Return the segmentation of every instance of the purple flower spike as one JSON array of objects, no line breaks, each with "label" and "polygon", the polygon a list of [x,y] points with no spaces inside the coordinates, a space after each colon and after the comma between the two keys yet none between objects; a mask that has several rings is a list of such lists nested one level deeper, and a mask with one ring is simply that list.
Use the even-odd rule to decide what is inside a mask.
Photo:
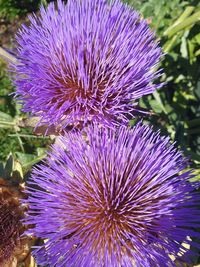
[{"label": "purple flower spike", "polygon": [[40,117],[40,125],[45,124],[64,127],[81,122],[94,121],[108,125],[128,122],[128,118],[138,111],[137,100],[143,96],[151,93],[160,86],[152,83],[161,73],[156,70],[162,53],[154,34],[150,29],[146,21],[136,12],[131,8],[117,0],[110,3],[106,0],[69,0],[66,5],[59,0],[56,6],[51,3],[47,9],[41,8],[40,17],[32,16],[30,26],[23,26],[17,37],[18,45],[19,64],[14,67],[17,74],[15,81],[17,88],[16,96],[23,104],[23,111]]},{"label": "purple flower spike", "polygon": [[131,130],[121,126],[118,131],[107,128],[100,128],[96,125],[88,127],[83,135],[80,131],[76,133],[71,132],[60,138],[58,144],[54,145],[45,162],[34,169],[27,189],[29,209],[26,222],[32,228],[28,231],[35,236],[45,239],[45,243],[39,247],[34,252],[39,264],[43,266],[72,267],[166,267],[176,266],[173,259],[189,262],[195,252],[187,248],[196,245],[192,238],[200,236],[194,229],[200,226],[199,220],[200,212],[197,207],[200,202],[200,197],[196,191],[199,183],[190,183],[189,180],[192,176],[191,172],[185,170],[187,162],[170,142],[169,138],[161,137],[158,132],[154,133],[149,127],[139,124]]}]

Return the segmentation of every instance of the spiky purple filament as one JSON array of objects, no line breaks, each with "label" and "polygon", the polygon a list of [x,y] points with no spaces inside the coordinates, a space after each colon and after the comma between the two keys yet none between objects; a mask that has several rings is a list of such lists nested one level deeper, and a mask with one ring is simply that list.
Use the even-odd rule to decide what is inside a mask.
[{"label": "spiky purple filament", "polygon": [[81,121],[87,122],[91,120],[110,125],[128,122],[128,118],[136,108],[137,100],[144,95],[151,93],[158,87],[152,83],[160,74],[156,69],[161,57],[161,51],[155,38],[146,21],[140,18],[139,14],[118,0],[114,1],[98,0],[68,1],[67,6],[58,0],[57,8],[51,3],[46,10],[42,7],[40,17],[30,17],[31,23],[29,27],[23,26],[17,37],[20,63],[14,67],[17,74],[15,82],[17,87],[16,97],[23,103],[23,110],[41,118],[40,124],[57,125],[64,127],[69,124]]},{"label": "spiky purple filament", "polygon": [[[134,266],[138,267],[161,266],[175,266],[169,255],[189,261],[193,252],[183,247],[183,242],[188,245],[195,245],[191,238],[199,235],[192,229],[199,225],[198,219],[199,211],[196,206],[200,201],[199,197],[195,192],[196,183],[192,184],[188,181],[192,176],[190,171],[185,171],[186,161],[170,142],[168,138],[160,137],[159,133],[155,133],[147,126],[137,125],[133,130],[122,127],[118,130],[112,130],[95,125],[85,129],[86,135],[80,132],[68,134],[60,138],[58,144],[53,146],[53,150],[49,155],[47,161],[34,170],[28,190],[29,196],[28,202],[30,208],[27,223],[36,227],[29,231],[38,237],[47,239],[46,243],[35,251],[39,264],[49,264],[53,266],[92,266],[109,267]],[[188,212],[190,216],[186,218]]]}]

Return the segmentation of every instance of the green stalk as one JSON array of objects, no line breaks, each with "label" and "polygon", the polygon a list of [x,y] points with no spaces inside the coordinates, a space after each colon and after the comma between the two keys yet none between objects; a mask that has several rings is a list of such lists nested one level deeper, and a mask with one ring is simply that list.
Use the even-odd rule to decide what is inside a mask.
[{"label": "green stalk", "polygon": [[164,33],[169,37],[171,37],[180,31],[183,30],[188,27],[191,26],[196,23],[200,21],[200,11],[199,11],[195,13],[194,14],[187,18],[183,21],[177,24],[172,28],[169,31],[169,29]]},{"label": "green stalk", "polygon": [[167,42],[165,44],[163,48],[163,51],[166,53],[168,53],[173,47],[176,42],[178,35],[174,35],[176,36],[172,36],[174,37]]},{"label": "green stalk", "polygon": [[193,11],[195,7],[191,6],[188,6],[178,19],[176,20],[174,24],[167,29],[163,34],[163,35],[167,36],[174,27],[185,20],[188,16],[190,16]]},{"label": "green stalk", "polygon": [[13,122],[9,122],[0,120],[0,127],[13,128],[17,125]]}]

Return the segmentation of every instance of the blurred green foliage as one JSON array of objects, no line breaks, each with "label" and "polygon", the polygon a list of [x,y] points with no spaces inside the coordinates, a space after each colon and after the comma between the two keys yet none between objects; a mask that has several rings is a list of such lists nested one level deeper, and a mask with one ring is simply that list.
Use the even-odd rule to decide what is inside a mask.
[{"label": "blurred green foliage", "polygon": [[199,29],[200,23],[200,1],[187,1],[175,0],[171,1],[163,0],[156,0],[142,1],[129,0],[128,2],[138,9],[139,9],[143,16],[150,22],[150,26],[155,30],[159,39],[165,55],[161,65],[164,70],[164,74],[160,81],[167,83],[158,92],[153,95],[145,97],[141,100],[141,105],[149,110],[150,108],[155,114],[147,120],[158,128],[162,128],[163,132],[170,135],[171,137],[183,151],[186,155],[190,155],[192,167],[200,169],[200,33]]},{"label": "blurred green foliage", "polygon": [[0,0],[0,18],[3,19],[12,20],[16,18],[16,16],[24,15],[25,14],[29,12],[33,12],[33,11],[37,10],[40,4],[40,0]]},{"label": "blurred green foliage", "polygon": [[0,161],[5,161],[8,156],[11,153],[18,159],[24,168],[31,167],[31,163],[34,163],[38,161],[37,158],[40,159],[42,154],[45,155],[44,149],[51,143],[49,138],[38,136],[38,137],[32,134],[32,129],[28,128],[20,128],[18,125],[26,116],[20,112],[20,107],[13,98],[13,95],[11,94],[14,90],[8,74],[5,62],[0,61]]}]

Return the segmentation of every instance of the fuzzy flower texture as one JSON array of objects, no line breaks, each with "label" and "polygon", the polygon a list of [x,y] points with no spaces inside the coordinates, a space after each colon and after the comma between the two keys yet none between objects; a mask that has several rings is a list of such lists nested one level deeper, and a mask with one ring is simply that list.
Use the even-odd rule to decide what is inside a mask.
[{"label": "fuzzy flower texture", "polygon": [[104,0],[69,0],[66,5],[59,0],[55,6],[52,2],[47,9],[41,8],[40,16],[30,16],[30,26],[23,25],[17,36],[19,64],[15,66],[16,77],[15,82],[17,89],[16,96],[23,104],[23,111],[28,112],[35,116],[40,117],[40,125],[46,124],[63,128],[71,124],[86,123],[92,120],[100,123],[113,125],[119,123],[126,123],[131,116],[138,113],[138,98],[151,93],[161,85],[154,85],[152,81],[160,75],[160,71],[156,70],[162,53],[153,33],[144,19],[131,8],[117,0],[108,1]]},{"label": "fuzzy flower texture", "polygon": [[43,266],[72,267],[166,267],[176,266],[174,260],[190,262],[191,257],[195,255],[195,251],[189,250],[189,246],[198,246],[192,238],[200,236],[194,229],[200,226],[199,220],[200,212],[197,207],[200,202],[200,198],[195,189],[199,184],[188,182],[192,175],[189,171],[185,171],[187,162],[166,137],[161,137],[158,132],[154,133],[150,127],[137,124],[135,128],[129,129],[122,126],[116,131],[108,128],[104,129],[97,126],[90,126],[84,132],[70,133],[60,138],[58,143],[54,145],[45,162],[37,167],[35,167],[27,189],[29,196],[27,200],[30,208],[27,215],[26,223],[31,226],[30,233],[45,240],[44,244],[37,248],[34,252],[39,264]]}]

